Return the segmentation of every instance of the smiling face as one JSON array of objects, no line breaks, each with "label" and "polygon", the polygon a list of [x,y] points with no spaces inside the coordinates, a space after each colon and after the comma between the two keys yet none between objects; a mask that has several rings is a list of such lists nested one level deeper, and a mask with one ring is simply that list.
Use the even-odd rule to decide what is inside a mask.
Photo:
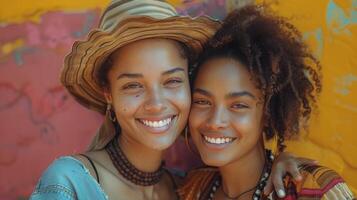
[{"label": "smiling face", "polygon": [[186,124],[191,102],[190,91],[188,77],[188,63],[187,59],[183,57],[179,44],[174,41],[162,39],[148,39],[131,43],[119,49],[112,55],[113,65],[108,75],[110,87],[110,92],[105,94],[107,101],[113,105],[117,119],[121,127],[121,135],[132,142],[143,144],[149,148],[161,150],[168,148],[182,131]]},{"label": "smiling face", "polygon": [[194,90],[191,111],[189,119],[190,132],[203,161],[208,165],[220,167],[228,164],[252,154],[262,147],[263,107],[261,91],[257,88],[246,67],[237,61],[229,58],[214,58],[207,61],[201,66],[194,84]]}]

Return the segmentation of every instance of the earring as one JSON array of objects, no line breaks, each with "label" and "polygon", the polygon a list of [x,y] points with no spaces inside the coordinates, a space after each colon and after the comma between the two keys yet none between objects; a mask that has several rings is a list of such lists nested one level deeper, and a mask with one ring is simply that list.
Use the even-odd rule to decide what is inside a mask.
[{"label": "earring", "polygon": [[286,146],[284,142],[285,140],[283,135],[278,135],[277,148],[278,146],[278,152],[283,152],[285,150]]},{"label": "earring", "polygon": [[189,141],[188,134],[188,127],[186,126],[184,130],[185,144],[189,151],[196,156],[200,157],[200,155],[196,152],[193,150],[192,149]]},{"label": "earring", "polygon": [[106,114],[112,122],[116,122],[116,119],[115,114],[112,110],[112,105],[111,104],[107,104]]}]

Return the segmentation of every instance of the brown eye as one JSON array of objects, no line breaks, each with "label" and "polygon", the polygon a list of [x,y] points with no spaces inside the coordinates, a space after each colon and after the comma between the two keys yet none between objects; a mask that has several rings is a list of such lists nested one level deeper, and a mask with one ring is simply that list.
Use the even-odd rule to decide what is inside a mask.
[{"label": "brown eye", "polygon": [[174,87],[182,83],[184,81],[182,79],[178,78],[173,78],[168,80],[165,82],[165,86],[166,85],[170,87]]},{"label": "brown eye", "polygon": [[129,84],[125,84],[122,88],[123,90],[127,90],[140,89],[144,87],[139,83],[127,83]]},{"label": "brown eye", "polygon": [[197,105],[206,106],[207,105],[211,105],[211,103],[207,100],[201,99],[197,99],[199,100],[194,100],[193,103]]},{"label": "brown eye", "polygon": [[245,104],[241,103],[235,103],[233,104],[232,104],[231,108],[236,109],[245,109],[249,108],[249,106]]}]

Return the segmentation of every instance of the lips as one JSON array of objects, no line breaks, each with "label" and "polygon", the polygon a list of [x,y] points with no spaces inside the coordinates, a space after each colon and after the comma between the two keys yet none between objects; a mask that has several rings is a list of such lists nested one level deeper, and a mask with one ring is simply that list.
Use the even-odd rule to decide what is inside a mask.
[{"label": "lips", "polygon": [[142,125],[143,129],[144,128],[150,132],[157,133],[161,133],[166,131],[170,128],[172,123],[176,116],[177,115],[172,115],[164,117],[146,118],[140,118],[136,120]]},{"label": "lips", "polygon": [[238,139],[237,137],[233,137],[225,136],[221,134],[206,134],[208,135],[201,134],[202,140],[204,144],[208,147],[212,149],[222,149],[226,147]]}]

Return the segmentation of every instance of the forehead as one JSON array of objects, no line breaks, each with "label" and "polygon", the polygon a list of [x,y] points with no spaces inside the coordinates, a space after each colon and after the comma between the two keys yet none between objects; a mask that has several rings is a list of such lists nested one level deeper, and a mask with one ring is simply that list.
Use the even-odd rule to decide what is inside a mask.
[{"label": "forehead", "polygon": [[245,66],[236,60],[229,58],[214,58],[205,62],[201,67],[196,78],[194,86],[195,88],[199,88],[207,90],[213,93],[217,93],[219,92],[225,94],[232,92],[242,91],[244,90],[254,92],[259,92],[254,83],[249,72]]},{"label": "forehead", "polygon": [[181,67],[187,70],[187,60],[183,58],[180,52],[180,47],[178,42],[172,40],[166,39],[146,39],[131,43],[117,50],[111,57],[113,60],[113,69],[117,72],[133,72],[131,73],[159,72],[169,70],[177,67]]}]

